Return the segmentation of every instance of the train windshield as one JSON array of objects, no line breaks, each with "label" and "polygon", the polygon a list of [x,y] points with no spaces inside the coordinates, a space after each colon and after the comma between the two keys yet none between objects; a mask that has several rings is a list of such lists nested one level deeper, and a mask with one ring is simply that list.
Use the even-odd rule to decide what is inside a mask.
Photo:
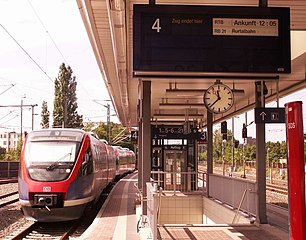
[{"label": "train windshield", "polygon": [[69,176],[75,161],[78,147],[79,147],[80,142],[60,141],[35,141],[29,142],[26,146],[26,165],[29,170],[29,174],[32,179],[42,181],[58,181],[66,179]]}]

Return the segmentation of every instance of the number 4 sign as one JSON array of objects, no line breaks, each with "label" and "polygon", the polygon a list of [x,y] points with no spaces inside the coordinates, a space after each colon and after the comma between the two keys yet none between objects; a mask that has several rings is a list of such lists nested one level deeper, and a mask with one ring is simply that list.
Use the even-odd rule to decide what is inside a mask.
[{"label": "number 4 sign", "polygon": [[135,144],[139,143],[138,142],[138,131],[131,131],[131,141]]},{"label": "number 4 sign", "polygon": [[157,30],[155,31],[160,32],[161,28],[160,24],[160,20],[158,17],[153,24],[152,26],[152,30]]}]

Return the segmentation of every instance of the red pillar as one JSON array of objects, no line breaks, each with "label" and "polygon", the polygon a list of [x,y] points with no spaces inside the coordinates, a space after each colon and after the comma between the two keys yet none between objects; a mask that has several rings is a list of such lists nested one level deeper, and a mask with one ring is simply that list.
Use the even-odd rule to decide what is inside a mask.
[{"label": "red pillar", "polygon": [[305,206],[305,180],[304,157],[304,140],[303,123],[302,104],[301,100],[296,102],[292,102],[285,104],[286,112],[286,120],[287,142],[288,170],[288,185],[289,189],[288,193],[289,203],[289,214],[290,226],[289,224],[290,238],[292,240],[306,240],[306,225],[305,221],[306,217]]}]

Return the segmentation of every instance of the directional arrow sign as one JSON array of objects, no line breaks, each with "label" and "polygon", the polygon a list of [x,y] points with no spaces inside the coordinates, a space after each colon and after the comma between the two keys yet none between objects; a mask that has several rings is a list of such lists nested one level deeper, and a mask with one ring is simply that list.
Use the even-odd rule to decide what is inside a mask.
[{"label": "directional arrow sign", "polygon": [[265,116],[268,115],[264,112],[261,112],[260,115],[263,122],[265,120]]},{"label": "directional arrow sign", "polygon": [[285,108],[255,108],[255,112],[254,110],[255,116],[255,123],[285,123]]}]

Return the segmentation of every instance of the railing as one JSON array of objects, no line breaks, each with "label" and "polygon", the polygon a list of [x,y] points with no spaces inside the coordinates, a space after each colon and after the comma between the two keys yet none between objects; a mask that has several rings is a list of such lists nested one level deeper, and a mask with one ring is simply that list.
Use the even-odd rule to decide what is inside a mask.
[{"label": "railing", "polygon": [[173,172],[155,171],[151,171],[151,177],[153,180],[157,185],[157,186],[162,187],[164,191],[173,191],[175,196],[177,191],[185,193],[192,192],[196,192],[200,191],[203,195],[206,189],[206,172]]},{"label": "railing", "polygon": [[15,161],[0,161],[0,178],[7,178],[18,177],[19,162]]},{"label": "railing", "polygon": [[235,208],[236,209],[242,210],[246,212],[250,215],[256,215],[256,199],[255,182],[248,180],[242,179],[213,174],[209,174],[209,196],[214,198]]},{"label": "railing", "polygon": [[155,240],[157,239],[157,227],[158,215],[157,213],[159,200],[158,199],[158,194],[156,184],[149,182],[146,183],[147,193],[147,217],[149,222],[150,230],[151,228],[152,239]]}]

